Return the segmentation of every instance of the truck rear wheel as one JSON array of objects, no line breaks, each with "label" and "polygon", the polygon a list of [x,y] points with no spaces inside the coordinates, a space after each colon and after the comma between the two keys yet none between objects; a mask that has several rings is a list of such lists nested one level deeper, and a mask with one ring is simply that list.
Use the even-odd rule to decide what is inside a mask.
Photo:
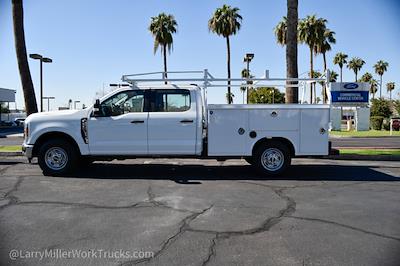
[{"label": "truck rear wheel", "polygon": [[261,173],[269,175],[276,175],[280,174],[286,170],[291,163],[291,158],[289,149],[286,145],[278,141],[270,141],[257,148],[254,154],[254,164]]},{"label": "truck rear wheel", "polygon": [[77,159],[78,155],[75,149],[70,143],[65,140],[61,139],[52,139],[54,140],[49,140],[43,143],[39,149],[38,156],[38,163],[44,174],[45,175],[58,176],[67,174],[71,172],[75,167],[77,163]]}]

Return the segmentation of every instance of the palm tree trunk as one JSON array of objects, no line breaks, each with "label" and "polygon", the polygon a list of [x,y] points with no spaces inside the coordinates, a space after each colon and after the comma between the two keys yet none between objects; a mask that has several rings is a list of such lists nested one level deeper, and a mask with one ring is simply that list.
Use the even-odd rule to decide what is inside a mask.
[{"label": "palm tree trunk", "polygon": [[342,83],[343,82],[342,79],[342,74],[343,66],[341,66],[340,69],[340,82]]},{"label": "palm tree trunk", "polygon": [[357,77],[358,71],[354,71],[355,73],[355,82],[357,82]]},{"label": "palm tree trunk", "polygon": [[[325,104],[327,100],[327,92],[326,88],[327,84],[324,83],[323,86],[323,103]],[[326,54],[327,53],[323,52],[323,56],[324,68],[324,72],[325,74],[327,69],[326,58]]]},{"label": "palm tree trunk", "polygon": [[27,115],[38,112],[36,98],[29,67],[28,62],[26,49],[24,32],[23,13],[23,5],[22,0],[12,0],[12,7],[13,21],[14,31],[15,47],[17,59],[21,81],[24,97],[25,107]]},{"label": "palm tree trunk", "polygon": [[[310,75],[309,73],[310,78],[313,78],[313,49],[310,45]],[[313,102],[313,83],[310,83],[310,104],[314,103]]]},{"label": "palm tree trunk", "polygon": [[[166,45],[163,45],[163,52],[164,68],[164,78],[167,79],[167,52]],[[167,81],[165,81],[165,84],[167,84]]]},{"label": "palm tree trunk", "polygon": [[[287,31],[286,54],[286,62],[287,78],[298,78],[298,61],[297,63],[298,55],[297,37],[298,15],[298,0],[287,0]],[[298,103],[298,87],[286,87],[286,92],[285,103]],[[285,85],[296,85],[299,83],[296,81],[287,81]]]},{"label": "palm tree trunk", "polygon": [[380,99],[382,99],[382,75],[380,75]]},{"label": "palm tree trunk", "polygon": [[230,78],[231,78],[230,61],[230,44],[229,37],[230,36],[226,37],[227,49],[227,66],[228,82],[228,104],[231,104],[232,97],[231,96],[231,89],[230,85],[231,83]]}]

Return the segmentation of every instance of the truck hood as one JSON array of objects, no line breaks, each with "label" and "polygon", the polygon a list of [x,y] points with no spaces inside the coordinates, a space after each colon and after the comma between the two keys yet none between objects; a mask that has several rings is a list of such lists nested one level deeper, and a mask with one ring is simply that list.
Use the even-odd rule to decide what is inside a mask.
[{"label": "truck hood", "polygon": [[36,113],[30,115],[26,118],[25,123],[37,122],[44,121],[61,121],[70,120],[68,121],[75,120],[79,120],[82,118],[87,117],[89,110],[89,108],[81,110],[67,110],[55,111]]}]

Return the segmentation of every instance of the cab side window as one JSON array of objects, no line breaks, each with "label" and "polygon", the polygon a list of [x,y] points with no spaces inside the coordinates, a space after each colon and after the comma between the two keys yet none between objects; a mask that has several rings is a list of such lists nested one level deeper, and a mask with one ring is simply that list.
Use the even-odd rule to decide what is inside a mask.
[{"label": "cab side window", "polygon": [[101,103],[100,107],[100,111],[103,116],[116,116],[128,113],[137,112],[143,112],[144,108],[144,91],[136,90],[132,90],[130,91],[124,91],[116,94],[107,99]]},{"label": "cab side window", "polygon": [[152,111],[157,112],[182,112],[186,111],[190,109],[190,90],[177,89],[179,90],[154,90],[153,95],[153,106]]}]

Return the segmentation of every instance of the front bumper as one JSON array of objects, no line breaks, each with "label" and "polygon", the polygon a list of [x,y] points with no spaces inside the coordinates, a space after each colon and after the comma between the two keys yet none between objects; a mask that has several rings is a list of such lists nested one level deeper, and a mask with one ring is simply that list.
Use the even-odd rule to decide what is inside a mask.
[{"label": "front bumper", "polygon": [[29,159],[31,159],[33,156],[33,147],[35,146],[28,144],[24,144],[26,143],[22,144],[22,151],[24,155],[25,156]]}]

